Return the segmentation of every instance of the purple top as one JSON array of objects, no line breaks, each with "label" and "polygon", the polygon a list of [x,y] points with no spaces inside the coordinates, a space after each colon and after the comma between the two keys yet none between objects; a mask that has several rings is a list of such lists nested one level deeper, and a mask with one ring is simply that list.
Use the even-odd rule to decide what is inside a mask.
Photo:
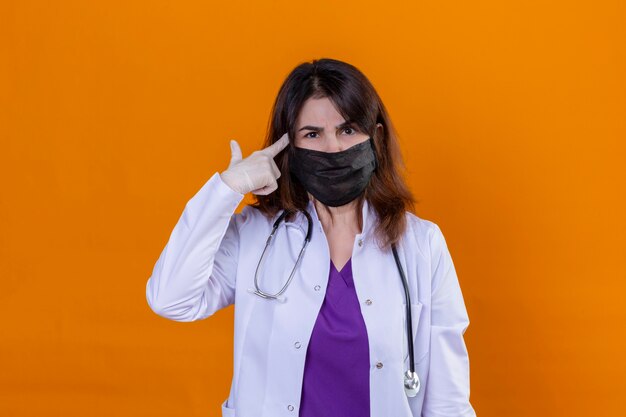
[{"label": "purple top", "polygon": [[370,365],[368,336],[353,282],[351,258],[339,272],[331,260],[329,279],[325,297],[312,332],[306,356],[299,417],[342,417],[349,416],[370,417],[370,411]]}]

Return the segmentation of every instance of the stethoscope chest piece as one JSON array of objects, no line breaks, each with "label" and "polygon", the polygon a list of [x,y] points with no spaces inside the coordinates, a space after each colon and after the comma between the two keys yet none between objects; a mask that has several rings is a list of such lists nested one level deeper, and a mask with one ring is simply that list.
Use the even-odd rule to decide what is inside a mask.
[{"label": "stethoscope chest piece", "polygon": [[421,384],[418,376],[416,372],[412,371],[410,369],[405,371],[404,378],[404,386],[407,397],[412,397],[416,396],[419,391]]}]

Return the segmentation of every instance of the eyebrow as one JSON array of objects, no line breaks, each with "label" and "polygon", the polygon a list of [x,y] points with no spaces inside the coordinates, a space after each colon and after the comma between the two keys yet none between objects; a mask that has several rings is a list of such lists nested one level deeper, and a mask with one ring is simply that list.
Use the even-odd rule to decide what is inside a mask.
[{"label": "eyebrow", "polygon": [[[304,126],[297,131],[307,130],[310,130],[318,132],[325,130],[321,127],[306,125],[308,126]],[[340,129],[348,126],[352,124],[352,121],[349,120],[344,122],[339,125],[336,126],[336,129]]]}]

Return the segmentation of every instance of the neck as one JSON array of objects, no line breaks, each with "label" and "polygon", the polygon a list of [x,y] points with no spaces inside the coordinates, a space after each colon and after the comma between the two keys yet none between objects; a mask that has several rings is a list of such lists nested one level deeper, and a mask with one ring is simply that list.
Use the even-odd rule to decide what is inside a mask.
[{"label": "neck", "polygon": [[338,229],[348,230],[356,234],[360,233],[359,226],[359,220],[361,216],[361,213],[358,209],[357,199],[355,199],[345,205],[336,207],[328,206],[315,199],[309,192],[309,197],[313,202],[320,220],[325,230]]}]

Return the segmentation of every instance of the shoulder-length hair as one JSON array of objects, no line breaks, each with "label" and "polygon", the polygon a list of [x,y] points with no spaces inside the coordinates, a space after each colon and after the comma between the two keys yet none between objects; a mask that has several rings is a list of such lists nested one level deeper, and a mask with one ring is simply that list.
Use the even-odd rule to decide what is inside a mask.
[{"label": "shoulder-length hair", "polygon": [[[290,172],[289,166],[296,137],[296,122],[306,99],[328,97],[345,120],[350,120],[363,132],[372,137],[378,164],[365,191],[357,199],[359,227],[362,231],[361,213],[364,199],[372,206],[378,216],[375,234],[381,248],[386,248],[399,241],[407,226],[405,211],[414,212],[415,200],[399,171],[405,168],[394,127],[383,103],[373,86],[363,73],[352,65],[338,60],[323,58],[301,64],[294,68],[284,81],[274,102],[263,147],[269,146],[287,132],[291,143],[274,158],[282,176],[277,179],[278,189],[267,195],[255,195],[256,201],[251,206],[258,209],[271,219],[281,208],[289,211],[306,210],[309,198],[303,186]],[[382,135],[376,130],[377,123],[383,124]],[[293,213],[286,217],[292,218]]]}]

